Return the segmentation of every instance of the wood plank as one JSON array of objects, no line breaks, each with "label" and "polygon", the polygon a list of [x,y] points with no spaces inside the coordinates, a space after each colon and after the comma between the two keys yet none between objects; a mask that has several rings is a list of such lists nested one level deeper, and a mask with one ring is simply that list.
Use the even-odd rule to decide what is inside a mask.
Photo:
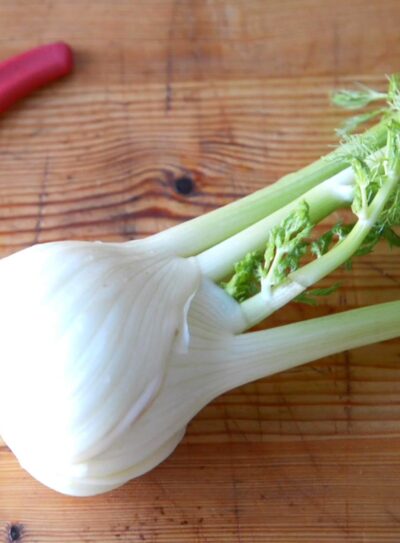
[{"label": "wood plank", "polygon": [[[344,116],[328,105],[330,90],[357,80],[383,89],[386,74],[399,70],[400,44],[398,37],[400,6],[398,0],[195,0],[75,1],[0,0],[1,57],[6,57],[38,44],[62,38],[76,49],[75,75],[35,94],[2,117],[0,136],[0,256],[4,256],[33,243],[60,239],[125,240],[145,236],[229,202],[259,188],[318,158],[335,143],[334,129]],[[41,486],[20,469],[11,452],[0,443],[0,540],[9,542],[11,526],[14,540],[35,543],[137,541],[163,542],[374,543],[397,543],[400,538],[400,344],[398,340],[342,354],[234,390],[208,405],[190,424],[183,442],[168,460],[152,472],[105,496],[79,500],[61,496]],[[344,285],[315,309],[291,304],[272,318],[274,326],[399,297],[400,258],[383,246],[371,255],[359,260],[350,272],[338,271],[331,277]],[[175,181],[185,175],[194,180],[194,191],[185,196],[176,192]]]},{"label": "wood plank", "polygon": [[353,543],[368,541],[398,542],[400,535],[398,520],[400,514],[399,487],[396,476],[400,468],[398,451],[400,447],[399,439],[349,439],[300,440],[288,443],[244,444],[233,443],[221,453],[221,445],[181,445],[172,457],[155,470],[107,496],[80,500],[50,493],[23,473],[9,454],[0,454],[0,478],[13,483],[2,489],[2,516],[20,526],[24,541],[50,542],[54,541],[96,543],[149,541],[157,543],[199,541],[230,543],[234,541],[257,542],[273,541],[282,543],[347,541]]},{"label": "wood plank", "polygon": [[[329,106],[328,95],[334,83],[331,77],[303,78],[301,87],[290,78],[275,80],[259,79],[245,82],[183,83],[175,85],[174,102],[177,113],[170,116],[165,110],[163,85],[132,85],[128,94],[120,83],[109,85],[105,91],[86,86],[86,95],[77,94],[67,83],[39,93],[29,101],[30,107],[21,107],[4,118],[0,141],[3,168],[0,174],[0,193],[2,209],[0,232],[2,253],[39,241],[81,237],[124,240],[146,235],[219,206],[274,181],[284,174],[316,159],[322,150],[328,151],[335,141],[333,127],[339,120],[338,113]],[[175,179],[188,174],[195,180],[195,191],[187,197],[177,194],[174,185]],[[364,78],[365,81],[382,84],[382,78]]]}]

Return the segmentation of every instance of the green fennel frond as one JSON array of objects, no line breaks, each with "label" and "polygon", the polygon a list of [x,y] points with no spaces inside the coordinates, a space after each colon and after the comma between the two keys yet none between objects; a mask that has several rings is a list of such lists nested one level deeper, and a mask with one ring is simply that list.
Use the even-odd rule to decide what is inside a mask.
[{"label": "green fennel frond", "polygon": [[263,260],[263,251],[254,251],[249,253],[240,261],[235,264],[234,269],[234,273],[230,280],[222,285],[226,292],[236,300],[241,302],[259,292],[260,288],[260,283],[258,275],[259,266],[260,266]]},{"label": "green fennel frond", "polygon": [[319,258],[325,254],[331,249],[334,244],[338,243],[344,239],[348,234],[351,229],[347,230],[347,229],[341,222],[337,222],[332,228],[328,230],[318,238],[312,241],[310,245],[310,250],[313,255]]},{"label": "green fennel frond", "polygon": [[336,283],[329,287],[309,289],[304,292],[295,298],[294,301],[296,302],[314,306],[318,304],[318,298],[329,295],[337,291],[341,287],[340,283]]},{"label": "green fennel frond", "polygon": [[271,288],[280,284],[287,278],[288,273],[295,271],[299,266],[301,258],[306,254],[308,245],[307,238],[310,234],[314,225],[310,222],[309,207],[306,201],[302,201],[299,205],[283,222],[272,229],[269,235],[265,252],[263,265],[259,269],[262,291],[269,291]]},{"label": "green fennel frond", "polygon": [[343,136],[340,145],[331,156],[331,160],[339,160],[349,164],[355,159],[363,161],[381,148],[378,140],[372,136],[363,134],[352,134]]},{"label": "green fennel frond", "polygon": [[[386,176],[400,177],[400,123],[394,120],[391,120],[388,125],[388,133],[386,151],[385,164],[384,162]],[[392,194],[381,214],[380,219],[381,224],[386,228],[392,228],[400,225],[400,186],[395,190]]]},{"label": "green fennel frond", "polygon": [[379,160],[372,160],[370,164],[355,157],[351,162],[355,177],[355,186],[354,197],[352,205],[352,210],[354,214],[360,218],[366,218],[368,214],[368,207],[381,186],[384,180],[381,169],[382,162]]},{"label": "green fennel frond", "polygon": [[383,231],[382,236],[388,243],[390,248],[396,247],[400,247],[400,237],[393,229],[389,227],[385,227]]},{"label": "green fennel frond", "polygon": [[400,189],[399,189],[393,193],[387,205],[383,211],[380,217],[380,221],[385,228],[391,228],[400,226]]},{"label": "green fennel frond", "polygon": [[391,119],[388,123],[387,141],[386,148],[386,175],[400,176],[400,124],[396,119]]},{"label": "green fennel frond", "polygon": [[229,281],[221,284],[227,293],[240,302],[245,300],[263,290],[267,290],[284,282],[290,272],[295,271],[299,267],[301,258],[306,254],[308,246],[307,238],[313,227],[309,214],[309,206],[304,200],[292,213],[270,231],[266,244],[265,250],[255,251],[249,253],[241,260],[235,264],[233,274]]},{"label": "green fennel frond", "polygon": [[400,111],[400,74],[396,73],[389,76],[388,78],[389,84],[388,86],[387,101],[389,107],[392,111],[396,112]]},{"label": "green fennel frond", "polygon": [[379,108],[356,115],[345,120],[341,126],[335,132],[341,137],[348,135],[354,132],[362,125],[380,116],[385,117],[389,117],[400,112],[400,74],[393,74],[388,77],[388,89],[386,93],[380,92],[360,84],[358,90],[340,90],[332,95],[331,100],[334,105],[350,110],[360,109],[378,101],[384,101],[387,103]]},{"label": "green fennel frond", "polygon": [[361,84],[359,84],[357,89],[342,89],[337,91],[332,94],[331,99],[332,104],[346,109],[353,110],[362,108],[373,102],[385,100],[387,99],[387,94],[375,90]]},{"label": "green fennel frond", "polygon": [[359,127],[368,122],[385,113],[387,109],[383,108],[379,108],[372,111],[353,116],[345,120],[341,125],[336,131],[337,135],[342,138],[351,134],[356,131]]}]

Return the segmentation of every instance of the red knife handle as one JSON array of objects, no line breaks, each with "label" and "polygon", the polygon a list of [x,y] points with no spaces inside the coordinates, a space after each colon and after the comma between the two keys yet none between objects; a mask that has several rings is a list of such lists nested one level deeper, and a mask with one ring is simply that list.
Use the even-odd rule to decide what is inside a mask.
[{"label": "red knife handle", "polygon": [[39,88],[71,72],[73,65],[73,59],[72,52],[69,46],[61,42],[57,42],[39,47],[13,57],[1,63],[0,64],[0,113],[6,110],[18,100]]}]

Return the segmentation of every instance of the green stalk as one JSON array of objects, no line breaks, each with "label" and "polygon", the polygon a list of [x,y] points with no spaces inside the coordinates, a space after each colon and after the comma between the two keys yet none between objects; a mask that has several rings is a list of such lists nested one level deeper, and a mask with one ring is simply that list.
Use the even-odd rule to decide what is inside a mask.
[{"label": "green stalk", "polygon": [[398,337],[400,333],[400,300],[343,312],[337,314],[299,322],[271,329],[244,334],[236,336],[230,351],[226,353],[228,362],[221,365],[220,393],[260,378],[295,367],[302,364],[343,351]]},{"label": "green stalk", "polygon": [[[159,241],[166,250],[170,250],[180,256],[193,256],[215,245],[274,212],[299,197],[307,191],[346,168],[348,164],[341,159],[337,158],[335,151],[329,154],[306,167],[285,176],[275,183],[239,200],[189,221],[180,224],[160,233],[155,235],[155,241]],[[364,137],[373,139],[380,146],[385,145],[387,128],[385,122],[381,122],[364,133]]]},{"label": "green stalk", "polygon": [[331,178],[311,189],[287,205],[235,235],[214,246],[198,255],[196,259],[203,273],[213,280],[219,281],[228,275],[233,269],[234,264],[242,259],[247,253],[264,247],[270,230],[275,226],[279,224],[298,206],[301,201],[306,201],[309,206],[310,218],[315,225],[338,208],[347,206],[351,203],[353,195],[352,187],[354,176],[352,168],[347,168]]},{"label": "green stalk", "polygon": [[297,282],[290,280],[284,284],[276,287],[271,290],[271,292],[266,293],[262,291],[246,300],[240,304],[246,324],[243,331],[248,329],[257,324],[304,292],[305,287]]}]

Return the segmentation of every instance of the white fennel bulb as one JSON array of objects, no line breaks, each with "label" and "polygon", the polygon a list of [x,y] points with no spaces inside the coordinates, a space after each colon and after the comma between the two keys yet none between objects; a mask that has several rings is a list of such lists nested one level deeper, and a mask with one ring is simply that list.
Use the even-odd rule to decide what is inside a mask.
[{"label": "white fennel bulb", "polygon": [[108,448],[141,414],[156,396],[165,377],[169,353],[177,337],[182,342],[185,305],[198,288],[201,274],[194,260],[166,256],[161,249],[155,252],[150,241],[132,243],[112,244],[76,242],[38,245],[3,259],[0,266],[0,326],[2,338],[0,352],[0,383],[18,383],[18,394],[22,401],[15,402],[13,387],[6,387],[0,397],[0,433],[28,471],[51,477],[60,470],[73,470],[76,463],[96,456]]},{"label": "white fennel bulb", "polygon": [[[4,387],[0,399],[0,433],[18,458],[22,466],[41,482],[62,493],[80,496],[92,495],[111,490],[154,467],[171,453],[182,437],[187,423],[208,402],[225,391],[252,380],[342,349],[393,336],[399,331],[399,308],[394,304],[385,304],[357,318],[349,311],[347,317],[320,319],[317,326],[311,321],[262,332],[239,334],[249,325],[238,303],[200,273],[196,260],[166,255],[152,240],[122,244],[67,242],[38,245],[2,260],[0,264],[0,325],[2,331],[0,377],[2,383],[17,383],[19,400],[15,402],[15,387]],[[375,321],[383,316],[392,324],[377,332]]]},{"label": "white fennel bulb", "polygon": [[[292,300],[310,303],[318,296],[329,294],[335,288],[309,289],[312,285],[355,256],[370,253],[381,237],[396,245],[400,244],[395,228],[400,222],[400,129],[395,112],[390,110],[383,121],[366,135],[349,141],[327,160],[322,160],[241,201],[146,239],[127,243],[54,242],[26,249],[0,261],[0,383],[0,433],[23,467],[41,482],[63,493],[80,496],[106,492],[149,470],[169,455],[182,437],[187,423],[204,405],[223,392],[250,381],[343,350],[400,336],[400,300],[257,332],[245,332]],[[355,223],[339,223],[318,237],[313,227],[336,210],[352,207]]]}]

